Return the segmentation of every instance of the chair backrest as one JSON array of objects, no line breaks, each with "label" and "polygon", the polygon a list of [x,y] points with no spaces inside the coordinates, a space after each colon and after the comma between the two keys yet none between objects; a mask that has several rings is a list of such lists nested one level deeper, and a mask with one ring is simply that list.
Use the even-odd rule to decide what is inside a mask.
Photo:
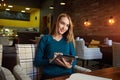
[{"label": "chair backrest", "polygon": [[34,67],[33,62],[34,58],[37,45],[35,44],[16,44],[15,47],[16,45],[16,50],[18,57],[18,62],[24,70],[28,76],[29,75],[32,79],[38,74],[38,71],[36,67]]},{"label": "chair backrest", "polygon": [[78,56],[84,53],[85,44],[84,40],[76,40],[76,55]]},{"label": "chair backrest", "polygon": [[87,60],[98,59],[102,59],[102,53],[100,52],[100,48],[89,48],[86,46],[85,45],[85,41],[83,40],[80,40],[76,41],[76,58]]},{"label": "chair backrest", "polygon": [[2,58],[3,50],[3,46],[4,45],[0,44],[0,67],[2,64]]},{"label": "chair backrest", "polygon": [[0,67],[1,68],[1,72],[0,70],[1,74],[0,72],[0,75],[1,78],[1,76],[2,74],[3,73],[4,78],[2,76],[2,79],[0,78],[2,80],[16,80],[14,76],[10,70],[4,67]]},{"label": "chair backrest", "polygon": [[14,77],[15,75],[16,80],[33,80],[28,76],[30,75],[27,75],[23,68],[18,64],[14,66],[13,71]]},{"label": "chair backrest", "polygon": [[118,67],[120,67],[120,43],[116,42],[113,42],[112,46],[113,50],[113,66]]},{"label": "chair backrest", "polygon": [[4,67],[2,67],[2,59],[3,55],[2,57],[3,53],[3,44],[0,44],[0,80],[15,80],[15,78],[11,71],[8,69]]},{"label": "chair backrest", "polygon": [[0,44],[5,45],[9,45],[9,37],[0,37]]}]

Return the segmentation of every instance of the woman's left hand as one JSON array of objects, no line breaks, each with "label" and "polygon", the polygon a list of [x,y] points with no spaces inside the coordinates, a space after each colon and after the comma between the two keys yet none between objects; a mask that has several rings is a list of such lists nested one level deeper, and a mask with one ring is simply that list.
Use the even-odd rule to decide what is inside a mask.
[{"label": "woman's left hand", "polygon": [[64,58],[60,59],[56,58],[55,61],[55,63],[66,68],[71,68],[72,66],[73,59],[71,62],[67,62]]}]

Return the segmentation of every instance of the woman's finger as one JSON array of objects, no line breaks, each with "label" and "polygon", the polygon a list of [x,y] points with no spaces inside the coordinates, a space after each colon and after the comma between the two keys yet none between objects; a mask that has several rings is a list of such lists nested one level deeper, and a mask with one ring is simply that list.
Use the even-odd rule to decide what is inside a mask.
[{"label": "woman's finger", "polygon": [[63,57],[62,60],[66,68],[71,68],[72,67],[71,63],[67,62]]},{"label": "woman's finger", "polygon": [[56,59],[57,64],[64,65],[64,64],[60,59]]}]

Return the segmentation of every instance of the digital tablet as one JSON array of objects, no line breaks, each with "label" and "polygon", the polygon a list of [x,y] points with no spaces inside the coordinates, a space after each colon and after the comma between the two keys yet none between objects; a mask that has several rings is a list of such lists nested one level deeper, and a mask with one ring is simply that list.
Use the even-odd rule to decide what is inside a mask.
[{"label": "digital tablet", "polygon": [[58,55],[57,58],[62,59],[63,58],[68,62],[69,62],[75,59],[75,56],[69,55]]}]

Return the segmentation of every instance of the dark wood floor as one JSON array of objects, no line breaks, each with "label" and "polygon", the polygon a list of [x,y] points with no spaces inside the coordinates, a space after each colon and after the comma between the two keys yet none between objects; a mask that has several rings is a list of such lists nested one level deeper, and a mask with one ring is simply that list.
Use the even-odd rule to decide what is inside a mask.
[{"label": "dark wood floor", "polygon": [[[100,62],[96,61],[90,60],[92,61],[88,61],[88,65],[86,65],[83,67],[93,70],[99,70],[100,69],[99,64],[99,63]],[[102,67],[102,68],[106,68],[111,67],[113,66],[110,64],[104,63]],[[82,66],[82,61],[78,60],[77,61],[77,65]]]}]

